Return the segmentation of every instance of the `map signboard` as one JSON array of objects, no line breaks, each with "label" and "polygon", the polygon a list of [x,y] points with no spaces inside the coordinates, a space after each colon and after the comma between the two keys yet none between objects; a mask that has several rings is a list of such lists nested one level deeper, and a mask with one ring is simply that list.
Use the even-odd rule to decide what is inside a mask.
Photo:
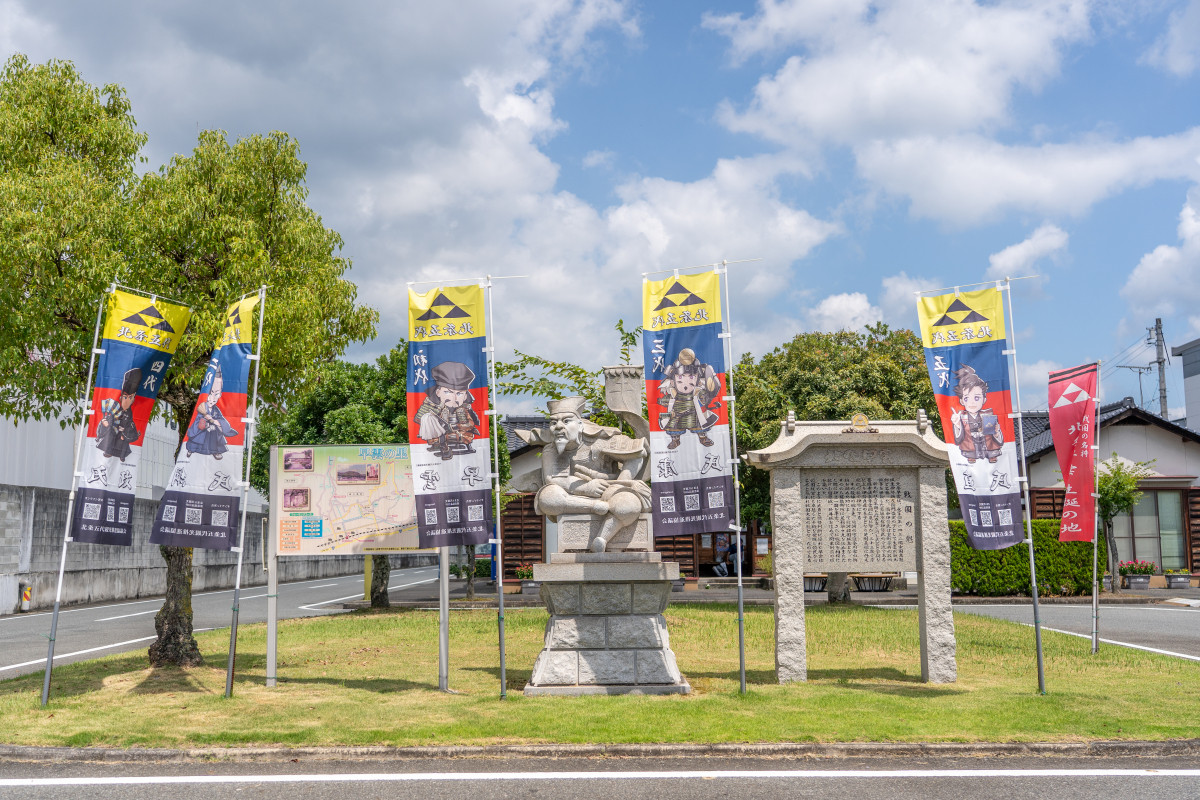
[{"label": "map signboard", "polygon": [[419,549],[409,445],[387,445],[331,445],[275,446],[271,447],[270,478],[271,520],[279,556],[375,554]]}]

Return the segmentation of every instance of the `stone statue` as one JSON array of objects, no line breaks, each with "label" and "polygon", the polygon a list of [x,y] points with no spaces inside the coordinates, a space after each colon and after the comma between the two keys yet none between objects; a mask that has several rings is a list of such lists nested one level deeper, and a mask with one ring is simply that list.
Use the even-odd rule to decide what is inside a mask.
[{"label": "stone statue", "polygon": [[542,445],[541,464],[542,484],[535,497],[535,511],[557,522],[559,515],[582,514],[603,520],[600,530],[588,547],[595,552],[604,552],[613,537],[627,527],[636,524],[638,517],[650,509],[650,487],[641,479],[649,452],[647,439],[628,437],[618,429],[593,423],[581,416],[586,400],[579,396],[549,402],[550,428],[517,431],[518,436],[529,445]]}]

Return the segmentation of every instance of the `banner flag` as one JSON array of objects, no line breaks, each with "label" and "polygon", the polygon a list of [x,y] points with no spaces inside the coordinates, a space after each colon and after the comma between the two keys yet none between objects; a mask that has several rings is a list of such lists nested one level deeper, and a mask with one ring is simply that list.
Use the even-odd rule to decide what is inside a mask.
[{"label": "banner flag", "polygon": [[652,509],[655,537],[714,532],[727,533],[735,519],[728,408],[725,355],[721,336],[721,274],[709,272],[644,282],[643,303],[643,339],[647,404],[650,427]]},{"label": "banner flag", "polygon": [[161,383],[192,314],[188,307],[115,289],[108,302],[90,417],[79,461],[80,474],[76,479],[77,499],[72,517],[71,538],[80,542],[129,546],[132,541],[132,519],[138,467],[144,436]]},{"label": "banner flag", "polygon": [[230,551],[236,540],[240,508],[246,428],[247,396],[254,330],[253,317],[260,296],[256,293],[231,304],[227,309],[223,332],[216,345],[201,386],[201,391],[170,479],[159,506],[149,540],[154,544]]},{"label": "banner flag", "polygon": [[1015,442],[1006,347],[1007,336],[1002,291],[993,288],[918,298],[918,314],[929,374],[943,426],[944,439],[950,447],[951,466],[971,547],[983,550],[1002,549],[1023,541],[1018,456]]},{"label": "banner flag", "polygon": [[490,458],[490,428],[484,292],[480,285],[438,287],[422,294],[409,289],[409,363],[407,371],[407,408],[419,545],[424,548],[488,543],[493,521]]},{"label": "banner flag", "polygon": [[1049,425],[1065,488],[1059,541],[1093,541],[1096,529],[1094,488],[1095,482],[1095,452],[1092,448],[1097,421],[1098,364],[1090,364],[1049,373]]}]

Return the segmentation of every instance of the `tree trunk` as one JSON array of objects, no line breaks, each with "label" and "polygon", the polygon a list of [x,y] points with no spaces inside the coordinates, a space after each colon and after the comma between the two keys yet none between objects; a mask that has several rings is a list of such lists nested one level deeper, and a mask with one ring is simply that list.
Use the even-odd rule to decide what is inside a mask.
[{"label": "tree trunk", "polygon": [[388,587],[390,579],[390,559],[388,555],[372,555],[372,577],[370,595],[372,608],[389,608],[391,603],[388,594]]},{"label": "tree trunk", "polygon": [[826,586],[827,594],[827,602],[831,604],[840,603],[851,603],[849,573],[843,572],[830,572],[827,576],[827,582]]},{"label": "tree trunk", "polygon": [[1107,553],[1108,571],[1112,578],[1112,590],[1115,595],[1121,593],[1120,582],[1120,577],[1118,573],[1118,555],[1116,547],[1115,536],[1112,525],[1112,519],[1105,520],[1104,527],[1107,546]]},{"label": "tree trunk", "polygon": [[163,606],[155,617],[155,628],[158,638],[151,646],[148,653],[150,664],[155,667],[168,665],[185,666],[201,665],[203,659],[193,635],[192,584],[192,560],[193,552],[191,548],[160,546],[160,551],[167,564],[166,594]]},{"label": "tree trunk", "polygon": [[471,545],[467,547],[467,574],[466,599],[471,600],[475,599],[475,579],[476,557],[475,546]]}]

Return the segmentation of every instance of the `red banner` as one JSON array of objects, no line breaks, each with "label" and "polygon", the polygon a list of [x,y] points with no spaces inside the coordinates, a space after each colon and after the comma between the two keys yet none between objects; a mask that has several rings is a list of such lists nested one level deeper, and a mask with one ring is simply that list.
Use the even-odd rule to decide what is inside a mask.
[{"label": "red banner", "polygon": [[1049,420],[1051,432],[1065,488],[1060,541],[1093,541],[1096,529],[1094,489],[1095,483],[1095,440],[1097,420],[1098,365],[1089,364],[1049,374]]}]

